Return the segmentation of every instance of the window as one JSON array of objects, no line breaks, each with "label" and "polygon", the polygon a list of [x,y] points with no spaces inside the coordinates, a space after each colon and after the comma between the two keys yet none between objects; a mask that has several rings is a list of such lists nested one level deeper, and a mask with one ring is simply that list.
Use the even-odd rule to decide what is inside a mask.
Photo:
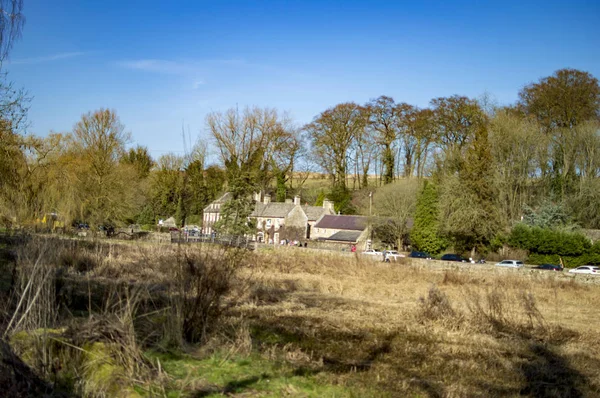
[{"label": "window", "polygon": [[267,219],[266,221],[265,228],[270,229],[268,228],[272,228],[271,227],[272,220],[271,219]]}]

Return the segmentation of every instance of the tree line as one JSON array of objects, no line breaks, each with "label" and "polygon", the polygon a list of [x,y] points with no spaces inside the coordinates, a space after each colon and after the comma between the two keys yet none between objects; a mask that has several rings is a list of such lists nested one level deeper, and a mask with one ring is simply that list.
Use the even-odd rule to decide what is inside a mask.
[{"label": "tree line", "polygon": [[[355,198],[362,192],[379,191],[398,196],[397,190],[381,188],[413,181],[420,189],[408,188],[412,198],[405,198],[400,211],[404,218],[418,214],[417,193],[435,196],[437,234],[469,246],[489,244],[496,233],[522,218],[525,208],[535,208],[548,201],[559,204],[574,223],[586,228],[600,228],[600,216],[597,203],[600,196],[600,87],[596,78],[587,72],[564,68],[522,88],[517,103],[507,106],[496,106],[486,97],[475,99],[457,95],[432,99],[428,108],[420,108],[383,95],[360,105],[353,102],[338,104],[316,115],[310,123],[299,127],[288,114],[273,108],[235,108],[206,115],[206,131],[212,139],[209,146],[200,140],[185,156],[169,153],[154,160],[145,146],[131,146],[131,137],[114,110],[102,109],[83,115],[70,132],[38,136],[24,134],[28,97],[5,82],[2,86],[0,167],[1,211],[5,219],[22,224],[54,211],[69,221],[95,224],[155,224],[158,218],[175,216],[179,223],[199,223],[203,208],[226,189],[234,198],[229,210],[238,221],[248,215],[251,192],[269,192],[280,202],[303,190],[303,184],[313,172],[325,173],[329,179],[328,196],[343,214],[364,210]],[[387,215],[395,205],[390,201],[387,206],[375,205],[375,215]],[[220,159],[217,165],[207,165],[207,151],[214,150]],[[375,193],[376,202],[386,203],[384,195]],[[423,191],[423,180],[430,186]]]}]

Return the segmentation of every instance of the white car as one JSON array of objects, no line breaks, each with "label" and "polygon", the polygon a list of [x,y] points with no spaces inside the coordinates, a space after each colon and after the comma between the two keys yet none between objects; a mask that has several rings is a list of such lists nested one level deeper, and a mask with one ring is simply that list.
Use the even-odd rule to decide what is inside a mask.
[{"label": "white car", "polygon": [[388,262],[392,261],[396,261],[400,258],[404,258],[406,256],[394,250],[389,250],[391,251],[386,251],[385,256],[385,261]]},{"label": "white car", "polygon": [[496,266],[508,267],[519,268],[524,266],[522,265],[524,265],[522,261],[514,260],[504,260],[496,264]]},{"label": "white car", "polygon": [[382,256],[382,252],[374,250],[375,249],[368,249],[362,252],[363,255],[378,256]]},{"label": "white car", "polygon": [[600,275],[600,266],[596,266],[587,265],[583,266],[582,266],[569,270],[569,273],[582,274]]}]

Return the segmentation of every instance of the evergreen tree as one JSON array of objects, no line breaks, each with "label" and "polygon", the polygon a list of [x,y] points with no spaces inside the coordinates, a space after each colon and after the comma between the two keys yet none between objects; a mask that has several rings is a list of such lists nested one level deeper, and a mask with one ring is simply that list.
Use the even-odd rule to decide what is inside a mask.
[{"label": "evergreen tree", "polygon": [[146,178],[150,174],[150,170],[155,166],[155,162],[150,155],[148,150],[146,147],[138,145],[134,148],[130,148],[121,158],[121,162],[127,164],[134,166],[140,178]]},{"label": "evergreen tree", "polygon": [[218,222],[214,226],[215,230],[222,234],[239,236],[252,233],[255,228],[249,221],[249,217],[253,209],[253,204],[251,200],[251,196],[258,188],[257,177],[260,173],[260,161],[262,158],[262,149],[259,148],[251,154],[250,154],[247,161],[241,163],[241,167],[236,160],[229,161],[225,162],[228,184],[228,190],[232,194],[231,199],[221,206],[221,216]]},{"label": "evergreen tree", "polygon": [[480,126],[468,148],[458,173],[458,179],[454,176],[446,176],[444,183],[444,193],[441,205],[441,211],[443,223],[442,230],[452,238],[456,251],[462,251],[471,250],[473,256],[475,248],[487,246],[495,234],[502,226],[497,205],[497,194],[493,179],[493,172],[491,168],[492,160],[486,126]]},{"label": "evergreen tree", "polygon": [[439,209],[437,188],[431,183],[425,181],[424,186],[417,200],[414,224],[410,234],[411,245],[416,249],[433,254],[439,253],[445,248],[447,244],[445,240],[440,234]]}]

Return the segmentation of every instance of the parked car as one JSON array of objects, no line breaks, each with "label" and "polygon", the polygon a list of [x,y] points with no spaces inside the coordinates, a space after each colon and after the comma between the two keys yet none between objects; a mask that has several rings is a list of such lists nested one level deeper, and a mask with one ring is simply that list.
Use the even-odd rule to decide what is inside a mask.
[{"label": "parked car", "polygon": [[496,264],[496,266],[510,267],[517,268],[523,267],[523,265],[524,265],[522,261],[514,260],[504,260]]},{"label": "parked car", "polygon": [[542,264],[536,267],[533,267],[533,269],[545,270],[556,271],[562,271],[563,269],[563,267],[559,265],[553,264]]},{"label": "parked car", "polygon": [[363,255],[377,256],[381,256],[382,254],[382,252],[372,249],[368,249],[362,252]]},{"label": "parked car", "polygon": [[425,252],[412,251],[409,255],[408,257],[414,258],[431,259],[433,258],[427,253]]},{"label": "parked car", "polygon": [[397,261],[398,258],[403,258],[406,256],[394,250],[390,250],[385,252],[385,261],[388,262],[393,261]]},{"label": "parked car", "polygon": [[441,258],[442,261],[446,261],[463,262],[470,262],[470,260],[461,256],[457,254],[444,254]]},{"label": "parked car", "polygon": [[587,265],[583,266],[582,266],[569,270],[569,273],[582,274],[600,275],[600,266],[596,266]]}]

